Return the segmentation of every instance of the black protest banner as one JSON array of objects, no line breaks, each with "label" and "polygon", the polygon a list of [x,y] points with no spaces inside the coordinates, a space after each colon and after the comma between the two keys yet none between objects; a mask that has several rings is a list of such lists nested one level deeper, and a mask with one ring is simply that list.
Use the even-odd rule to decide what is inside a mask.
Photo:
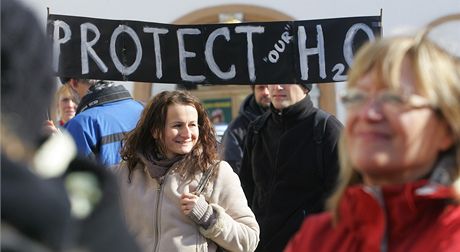
[{"label": "black protest banner", "polygon": [[353,60],[353,56],[359,46],[369,40],[373,40],[381,33],[381,16],[374,16],[298,21],[228,24],[192,25],[175,25],[134,21],[97,19],[93,18],[57,15],[48,15],[48,34],[53,39],[54,67],[57,75],[67,77],[114,80],[137,81],[159,83],[200,84],[224,84],[317,83],[346,81],[346,72]]}]

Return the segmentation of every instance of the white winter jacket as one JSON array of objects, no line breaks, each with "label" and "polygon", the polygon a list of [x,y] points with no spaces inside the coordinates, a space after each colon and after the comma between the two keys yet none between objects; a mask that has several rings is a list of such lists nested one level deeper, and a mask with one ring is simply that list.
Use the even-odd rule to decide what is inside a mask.
[{"label": "white winter jacket", "polygon": [[219,164],[217,178],[211,181],[202,193],[207,201],[212,207],[216,215],[216,220],[206,230],[192,221],[188,216],[184,215],[180,208],[180,197],[183,192],[194,192],[203,173],[198,173],[192,181],[184,182],[172,167],[161,184],[150,176],[143,164],[139,164],[133,172],[130,183],[128,181],[128,169],[124,161],[114,170],[119,179],[121,194],[121,198],[127,224],[144,252],[169,252],[178,251],[182,252],[211,251],[216,251],[216,244],[228,251],[254,251],[259,241],[259,228],[254,215],[249,207],[238,177],[227,162],[223,161]]}]

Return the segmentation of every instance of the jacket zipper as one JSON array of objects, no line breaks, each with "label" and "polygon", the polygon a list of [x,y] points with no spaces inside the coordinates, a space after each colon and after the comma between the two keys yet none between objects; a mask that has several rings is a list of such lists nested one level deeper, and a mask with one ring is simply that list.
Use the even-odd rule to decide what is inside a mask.
[{"label": "jacket zipper", "polygon": [[372,195],[382,209],[384,220],[385,218],[384,225],[384,230],[382,240],[380,246],[380,251],[383,252],[387,252],[388,250],[388,235],[389,237],[387,222],[386,207],[382,192],[380,188],[378,187],[366,186],[364,190],[368,193]]},{"label": "jacket zipper", "polygon": [[[283,135],[284,135],[286,131],[286,127],[284,123],[283,124],[283,129],[281,134],[279,137],[278,145],[276,151],[273,167],[274,167],[274,172],[273,176],[271,180],[271,195],[273,195],[273,192],[275,188],[275,183],[276,183],[279,172],[280,169],[278,165],[278,161],[279,153],[281,145],[281,139]],[[280,117],[282,113],[283,112],[279,112]]]},{"label": "jacket zipper", "polygon": [[155,209],[155,215],[154,219],[155,231],[154,235],[155,241],[153,252],[157,252],[158,251],[159,243],[159,239],[161,235],[161,229],[159,219],[160,221],[161,212],[161,208],[162,194],[165,182],[170,172],[168,171],[165,176],[161,179],[160,179],[158,188],[156,189],[157,193],[157,197]]}]

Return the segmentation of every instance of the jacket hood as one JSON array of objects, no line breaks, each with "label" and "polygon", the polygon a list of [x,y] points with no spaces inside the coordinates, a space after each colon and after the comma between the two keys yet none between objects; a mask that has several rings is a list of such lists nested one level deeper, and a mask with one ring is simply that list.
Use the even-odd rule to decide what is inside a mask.
[{"label": "jacket hood", "polygon": [[263,108],[257,104],[254,94],[252,93],[245,98],[241,106],[240,107],[239,114],[243,116],[249,120],[250,121],[252,121],[257,117],[264,113],[268,108],[266,109]]},{"label": "jacket hood", "polygon": [[49,120],[48,109],[51,105],[52,97],[55,91],[55,82],[52,77],[51,60],[51,53],[47,38],[43,32],[35,15],[19,1],[1,1],[1,8],[1,112],[2,127],[13,133],[25,144],[31,148],[37,148],[41,143],[44,136],[41,130],[44,120]]}]

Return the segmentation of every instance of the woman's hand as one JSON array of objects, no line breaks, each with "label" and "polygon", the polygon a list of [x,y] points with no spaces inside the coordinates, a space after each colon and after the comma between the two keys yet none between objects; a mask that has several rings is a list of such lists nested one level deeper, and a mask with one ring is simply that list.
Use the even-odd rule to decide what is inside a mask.
[{"label": "woman's hand", "polygon": [[181,196],[180,200],[181,208],[183,212],[185,215],[189,215],[189,214],[197,203],[199,197],[196,195],[192,193],[183,193]]},{"label": "woman's hand", "polygon": [[43,123],[42,128],[42,133],[46,136],[50,136],[57,133],[61,133],[61,131],[54,125],[53,121],[49,120],[45,120]]}]

